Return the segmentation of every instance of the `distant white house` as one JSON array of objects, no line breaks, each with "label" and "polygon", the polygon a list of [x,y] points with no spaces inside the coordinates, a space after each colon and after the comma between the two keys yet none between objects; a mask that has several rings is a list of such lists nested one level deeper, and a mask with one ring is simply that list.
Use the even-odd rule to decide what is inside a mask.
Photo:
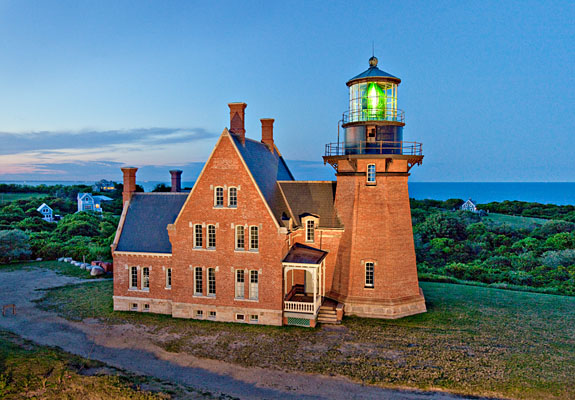
[{"label": "distant white house", "polygon": [[99,195],[95,196],[89,193],[78,193],[77,197],[78,205],[78,212],[85,211],[102,212],[102,201],[109,201],[114,200],[106,196]]},{"label": "distant white house", "polygon": [[474,200],[470,199],[469,198],[466,202],[461,205],[460,209],[464,211],[468,211],[476,213],[479,211],[477,208],[476,202]]},{"label": "distant white house", "polygon": [[53,209],[50,207],[45,203],[44,203],[36,209],[36,210],[42,214],[42,219],[43,219],[48,222],[52,222],[54,221],[53,214]]},{"label": "distant white house", "polygon": [[115,184],[114,182],[103,179],[94,184],[92,188],[94,192],[98,192],[113,191],[115,190]]}]

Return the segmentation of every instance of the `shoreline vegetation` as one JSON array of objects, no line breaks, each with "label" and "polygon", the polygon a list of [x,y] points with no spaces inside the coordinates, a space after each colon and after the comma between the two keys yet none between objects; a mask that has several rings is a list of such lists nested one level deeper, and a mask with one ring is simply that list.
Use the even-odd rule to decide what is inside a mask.
[{"label": "shoreline vegetation", "polygon": [[[443,201],[410,199],[419,277],[421,281],[444,282],[555,294],[575,295],[575,205],[563,206],[515,201],[508,201],[479,204],[478,208],[487,213],[480,214],[458,210],[464,200],[454,199]],[[122,184],[116,184],[116,190],[104,193],[114,200],[105,204],[102,216],[84,212],[76,213],[77,205],[76,196],[78,192],[91,192],[91,187],[84,185],[27,186],[11,184],[0,184],[0,194],[4,199],[16,196],[13,200],[0,202],[0,264],[31,259],[55,260],[60,257],[68,257],[89,262],[94,260],[111,261],[110,245],[114,237],[122,206]],[[45,202],[63,217],[58,223],[45,222],[36,208]],[[166,191],[170,188],[160,183],[154,191]]]}]

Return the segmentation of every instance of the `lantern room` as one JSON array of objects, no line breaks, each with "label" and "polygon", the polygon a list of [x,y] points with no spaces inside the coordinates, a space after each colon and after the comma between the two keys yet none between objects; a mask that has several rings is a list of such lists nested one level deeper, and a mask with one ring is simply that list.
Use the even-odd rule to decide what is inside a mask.
[{"label": "lantern room", "polygon": [[405,125],[404,112],[397,107],[397,95],[400,79],[377,68],[378,61],[376,57],[371,57],[369,61],[369,69],[351,79],[347,83],[349,90],[349,110],[343,113],[342,126],[345,130],[344,146],[347,154],[352,154],[377,147],[381,147],[386,154],[401,154],[401,150],[391,143],[403,142],[403,126]]}]

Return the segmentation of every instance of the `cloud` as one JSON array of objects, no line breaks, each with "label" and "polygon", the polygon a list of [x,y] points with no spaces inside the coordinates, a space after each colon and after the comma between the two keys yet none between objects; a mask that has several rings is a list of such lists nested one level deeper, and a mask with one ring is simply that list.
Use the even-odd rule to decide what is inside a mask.
[{"label": "cloud", "polygon": [[142,129],[112,130],[52,131],[40,131],[16,133],[12,132],[0,132],[0,155],[31,152],[40,152],[47,155],[51,151],[59,153],[73,149],[104,149],[126,145],[133,146],[135,151],[139,146],[157,146],[175,144],[188,143],[216,137],[217,135],[202,128],[140,128]]}]

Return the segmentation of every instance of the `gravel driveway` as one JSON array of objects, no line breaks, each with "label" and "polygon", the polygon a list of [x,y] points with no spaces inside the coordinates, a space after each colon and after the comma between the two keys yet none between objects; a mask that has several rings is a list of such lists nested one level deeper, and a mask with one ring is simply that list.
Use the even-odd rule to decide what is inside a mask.
[{"label": "gravel driveway", "polygon": [[84,280],[64,276],[47,269],[32,269],[6,272],[0,272],[0,305],[15,303],[17,315],[0,316],[0,328],[11,331],[27,339],[42,345],[57,346],[68,352],[103,362],[115,367],[135,373],[189,386],[216,394],[223,394],[244,399],[411,399],[460,399],[464,398],[440,392],[428,392],[392,390],[358,384],[344,378],[300,373],[292,373],[256,368],[247,368],[214,360],[199,359],[187,354],[167,352],[143,338],[134,337],[135,330],[129,325],[109,326],[94,320],[87,320],[80,323],[68,321],[52,313],[37,309],[32,300],[43,297],[42,289],[84,282]]}]

